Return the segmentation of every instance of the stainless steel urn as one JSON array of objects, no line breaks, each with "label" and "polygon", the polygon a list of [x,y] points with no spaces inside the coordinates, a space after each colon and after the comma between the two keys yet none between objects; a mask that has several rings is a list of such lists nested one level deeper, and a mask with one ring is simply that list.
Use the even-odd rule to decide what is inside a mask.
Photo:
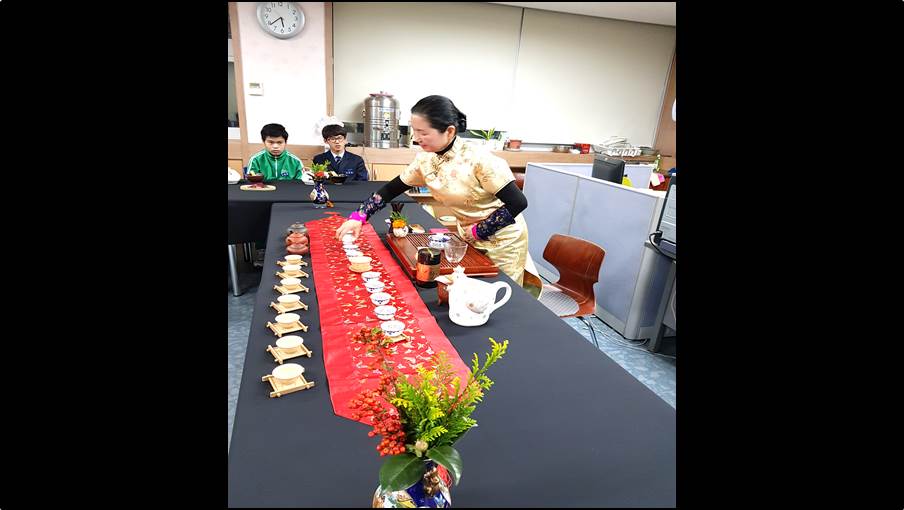
[{"label": "stainless steel urn", "polygon": [[399,128],[400,110],[398,101],[390,94],[381,91],[380,93],[372,93],[369,98],[365,99],[362,114],[364,118],[364,145],[369,147],[382,148],[399,148]]}]

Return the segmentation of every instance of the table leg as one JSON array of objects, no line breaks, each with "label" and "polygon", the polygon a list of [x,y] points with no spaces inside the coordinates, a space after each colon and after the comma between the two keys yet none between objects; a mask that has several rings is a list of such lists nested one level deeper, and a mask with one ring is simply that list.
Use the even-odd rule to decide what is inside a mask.
[{"label": "table leg", "polygon": [[228,246],[229,266],[234,296],[240,296],[242,293],[239,287],[236,256],[236,244],[229,244]]}]

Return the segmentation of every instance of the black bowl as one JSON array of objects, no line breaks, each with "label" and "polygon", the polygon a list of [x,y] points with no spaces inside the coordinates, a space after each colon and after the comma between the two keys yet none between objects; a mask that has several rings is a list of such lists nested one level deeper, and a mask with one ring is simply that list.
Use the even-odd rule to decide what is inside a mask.
[{"label": "black bowl", "polygon": [[341,184],[345,182],[348,178],[348,176],[346,175],[341,175],[337,176],[331,176],[329,179],[331,183],[336,184]]}]

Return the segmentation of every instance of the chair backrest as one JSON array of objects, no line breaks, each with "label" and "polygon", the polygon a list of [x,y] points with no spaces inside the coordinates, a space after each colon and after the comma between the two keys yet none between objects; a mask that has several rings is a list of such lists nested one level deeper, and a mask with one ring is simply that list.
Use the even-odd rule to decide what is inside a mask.
[{"label": "chair backrest", "polygon": [[605,250],[595,243],[571,236],[560,234],[553,234],[549,240],[543,252],[543,258],[550,263],[558,270],[560,277],[556,284],[577,294],[584,298],[579,303],[588,299],[592,301],[594,297],[593,285],[598,281],[598,274],[605,255]]}]

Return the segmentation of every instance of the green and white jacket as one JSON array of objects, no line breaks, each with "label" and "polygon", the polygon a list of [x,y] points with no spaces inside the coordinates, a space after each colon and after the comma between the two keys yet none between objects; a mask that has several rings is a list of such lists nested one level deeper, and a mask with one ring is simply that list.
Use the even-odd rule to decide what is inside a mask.
[{"label": "green and white jacket", "polygon": [[265,149],[254,155],[248,168],[248,172],[263,174],[265,181],[274,180],[290,180],[301,179],[303,170],[303,165],[301,160],[293,154],[286,150],[276,159]]}]

